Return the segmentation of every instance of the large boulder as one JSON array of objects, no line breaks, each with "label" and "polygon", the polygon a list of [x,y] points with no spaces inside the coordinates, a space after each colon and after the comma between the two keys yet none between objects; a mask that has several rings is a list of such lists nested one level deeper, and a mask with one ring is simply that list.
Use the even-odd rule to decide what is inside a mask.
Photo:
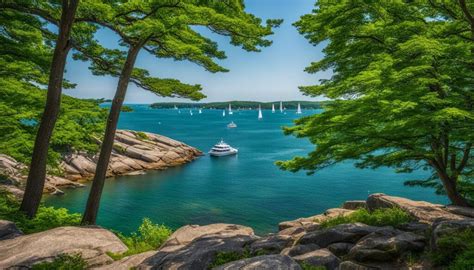
[{"label": "large boulder", "polygon": [[311,232],[304,235],[299,239],[298,244],[315,244],[319,246],[324,248],[333,243],[342,242],[354,243],[363,237],[369,234],[381,229],[380,227],[371,226],[360,223],[355,223],[351,224],[344,224],[338,225],[332,228]]},{"label": "large boulder", "polygon": [[293,257],[293,259],[300,263],[304,263],[315,266],[322,266],[329,270],[332,270],[337,269],[340,263],[340,259],[338,258],[328,250],[326,249],[320,249],[314,251]]},{"label": "large boulder", "polygon": [[12,239],[13,238],[23,235],[23,233],[16,227],[15,223],[8,221],[4,220],[0,220],[0,240]]},{"label": "large boulder", "polygon": [[279,255],[265,255],[263,256],[259,256],[247,259],[240,260],[228,263],[224,265],[214,268],[216,270],[301,270],[301,267],[291,258],[287,256]]},{"label": "large boulder", "polygon": [[449,212],[458,215],[464,216],[468,218],[474,218],[474,207],[467,207],[451,205],[449,205],[444,208]]},{"label": "large boulder", "polygon": [[293,239],[289,236],[279,235],[271,235],[257,240],[250,245],[250,250],[252,254],[257,254],[261,253],[270,254],[276,254],[280,253],[283,249],[289,246],[293,243]]},{"label": "large boulder", "polygon": [[26,267],[44,261],[52,260],[59,255],[65,253],[74,254],[78,253],[88,262],[89,266],[94,266],[105,265],[114,261],[106,254],[107,252],[118,253],[126,252],[127,248],[116,235],[109,231],[98,227],[60,227],[53,229],[33,234],[20,236],[12,239],[1,241],[0,248],[0,269],[12,267]]},{"label": "large boulder", "polygon": [[400,231],[392,228],[384,228],[368,235],[361,239],[350,251],[348,256],[353,259],[360,262],[373,261],[393,261],[399,258],[403,254],[407,252],[418,252],[424,249],[426,239],[422,236],[413,233]]},{"label": "large boulder", "polygon": [[217,253],[224,252],[228,252],[243,253],[246,246],[258,239],[254,234],[252,229],[244,226],[229,224],[212,224],[205,226],[186,226],[176,231],[164,245],[153,255],[149,257],[136,267],[140,269],[207,269],[211,263],[215,260]]},{"label": "large boulder", "polygon": [[340,257],[345,255],[349,253],[349,252],[354,246],[354,244],[352,243],[338,242],[340,243],[336,243],[330,244],[327,248],[327,249],[337,256]]},{"label": "large boulder", "polygon": [[318,245],[314,244],[308,244],[306,245],[297,245],[290,247],[286,248],[283,250],[281,252],[282,255],[287,255],[292,257],[300,255],[314,251],[320,249],[320,248]]},{"label": "large boulder", "polygon": [[350,200],[352,201],[347,201],[343,203],[342,208],[345,209],[352,210],[356,210],[362,208],[366,208],[367,205],[365,200]]},{"label": "large boulder", "polygon": [[339,270],[380,270],[383,268],[367,266],[363,265],[350,261],[343,261],[339,266]]},{"label": "large boulder", "polygon": [[431,249],[438,249],[438,242],[440,237],[447,235],[452,235],[467,230],[474,230],[474,219],[466,219],[464,220],[457,220],[443,221],[434,224],[431,236]]},{"label": "large boulder", "polygon": [[141,253],[125,257],[120,260],[119,260],[107,265],[101,266],[95,269],[106,270],[125,270],[134,269],[145,260],[150,257],[154,255],[157,251],[150,251],[142,253]]},{"label": "large boulder", "polygon": [[324,221],[335,217],[348,215],[354,211],[346,209],[339,208],[333,208],[327,210],[322,214],[304,218],[299,218],[295,220],[290,221],[286,221],[279,223],[279,231],[281,231],[289,228],[298,227],[304,228],[307,231],[315,230],[319,228],[319,224]]},{"label": "large boulder", "polygon": [[372,211],[376,209],[383,208],[390,208],[397,207],[402,209],[406,211],[414,218],[419,221],[422,221],[427,223],[431,223],[442,220],[457,220],[462,219],[465,217],[455,214],[454,214],[445,210],[443,205],[430,203],[423,201],[414,201],[406,198],[391,196],[386,195],[382,193],[377,193],[369,196],[367,200],[367,208]]}]

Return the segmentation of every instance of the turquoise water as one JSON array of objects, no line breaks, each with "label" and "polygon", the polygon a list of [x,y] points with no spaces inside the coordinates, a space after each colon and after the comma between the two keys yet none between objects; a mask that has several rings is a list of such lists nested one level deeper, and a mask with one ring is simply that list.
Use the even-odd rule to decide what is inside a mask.
[{"label": "turquoise water", "polygon": [[[308,176],[303,172],[296,174],[279,170],[274,164],[275,161],[288,159],[296,155],[303,155],[314,147],[306,140],[283,135],[280,127],[289,125],[298,117],[293,110],[285,114],[264,111],[264,120],[257,121],[257,111],[239,111],[230,116],[222,117],[222,110],[205,110],[199,115],[196,110],[192,117],[187,110],[181,110],[181,115],[175,110],[154,110],[145,105],[134,105],[134,112],[122,114],[118,128],[148,131],[165,135],[184,142],[206,152],[221,138],[240,150],[238,156],[212,158],[206,155],[187,165],[162,171],[155,171],[139,176],[125,176],[112,178],[107,181],[104,189],[98,223],[106,227],[126,232],[134,231],[145,216],[157,223],[162,223],[174,228],[187,224],[206,224],[218,222],[234,223],[252,226],[258,234],[275,231],[279,222],[317,214],[328,208],[336,207],[346,200],[366,198],[368,193],[381,192],[440,203],[446,203],[445,198],[433,194],[433,190],[427,189],[403,187],[403,180],[425,176],[423,172],[407,175],[395,174],[392,169],[363,170],[357,169],[349,162],[326,169],[312,176]],[[50,196],[45,200],[48,205],[64,207],[76,212],[82,212],[87,198],[88,187],[82,189],[68,190],[64,196]],[[227,129],[226,125],[232,120],[239,126],[235,129]]]}]

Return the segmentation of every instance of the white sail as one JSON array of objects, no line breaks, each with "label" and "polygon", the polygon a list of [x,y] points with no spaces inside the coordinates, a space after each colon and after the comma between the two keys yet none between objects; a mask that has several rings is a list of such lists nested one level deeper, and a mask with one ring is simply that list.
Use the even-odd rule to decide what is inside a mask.
[{"label": "white sail", "polygon": [[261,109],[261,106],[259,105],[258,119],[261,120],[263,117]]},{"label": "white sail", "polygon": [[280,102],[280,112],[283,112],[283,105],[281,101]]},{"label": "white sail", "polygon": [[233,114],[231,106],[231,104],[229,104],[229,109],[228,107],[229,115],[232,115]]},{"label": "white sail", "polygon": [[202,114],[202,111],[203,110],[199,109],[199,114]]},{"label": "white sail", "polygon": [[189,112],[192,117],[193,113],[191,109]]},{"label": "white sail", "polygon": [[224,109],[223,111],[223,117],[227,116],[226,115],[226,113]]},{"label": "white sail", "polygon": [[272,106],[272,113],[275,113],[275,107],[273,103]]},{"label": "white sail", "polygon": [[179,108],[175,105],[174,108],[176,110]]},{"label": "white sail", "polygon": [[299,102],[298,105],[297,112],[295,113],[299,114],[303,114],[302,113],[301,107]]}]

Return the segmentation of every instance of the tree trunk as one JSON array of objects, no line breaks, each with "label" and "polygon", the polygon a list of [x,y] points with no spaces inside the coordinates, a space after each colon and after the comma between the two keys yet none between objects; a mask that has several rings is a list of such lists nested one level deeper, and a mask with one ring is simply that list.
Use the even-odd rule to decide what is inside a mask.
[{"label": "tree trunk", "polygon": [[108,118],[104,138],[102,142],[101,150],[98,161],[91,189],[89,195],[84,215],[82,221],[82,225],[91,225],[96,223],[100,202],[102,192],[105,181],[108,166],[114,142],[115,135],[121,109],[127,90],[129,82],[134,66],[136,59],[142,45],[130,46],[128,53],[127,58],[122,70],[115,95],[112,104]]},{"label": "tree trunk", "polygon": [[35,216],[41,201],[46,175],[46,170],[48,151],[50,139],[59,113],[64,72],[67,56],[71,47],[69,42],[72,27],[79,0],[72,0],[68,1],[64,0],[62,6],[62,13],[60,21],[59,32],[53,56],[49,78],[45,108],[36,137],[28,176],[25,191],[20,209],[31,219]]},{"label": "tree trunk", "polygon": [[454,179],[450,177],[446,173],[440,172],[438,169],[438,174],[442,182],[448,197],[452,204],[459,206],[469,207],[470,205],[466,199],[462,196],[459,193],[457,189],[457,179],[458,178]]}]

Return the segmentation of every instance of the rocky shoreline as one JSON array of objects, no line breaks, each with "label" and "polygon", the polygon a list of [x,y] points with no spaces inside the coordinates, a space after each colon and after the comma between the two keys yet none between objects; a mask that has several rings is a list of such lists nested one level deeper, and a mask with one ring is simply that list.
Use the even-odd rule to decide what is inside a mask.
[{"label": "rocky shoreline", "polygon": [[[12,222],[0,221],[0,248],[0,268],[30,266],[41,261],[50,260],[63,253],[80,253],[92,269],[208,269],[212,267],[218,255],[225,253],[246,254],[244,258],[238,258],[213,268],[220,270],[244,269],[249,270],[264,269],[301,270],[303,265],[328,269],[353,270],[394,269],[435,269],[429,261],[409,262],[410,254],[436,249],[441,236],[474,228],[474,208],[451,207],[382,194],[372,194],[364,201],[347,201],[339,208],[329,209],[322,214],[279,223],[279,232],[260,237],[254,234],[253,228],[232,224],[188,225],[176,230],[158,250],[137,254],[113,262],[106,252],[124,252],[128,249],[115,235],[99,227],[63,227],[29,235],[21,235]],[[342,224],[327,228],[321,227],[324,221],[350,214],[362,207],[370,211],[394,207],[402,209],[412,217],[411,222],[396,227],[388,226],[379,227],[358,223]]]},{"label": "rocky shoreline", "polygon": [[[195,148],[180,142],[161,135],[145,132],[140,132],[128,130],[117,130],[115,138],[114,149],[111,158],[107,174],[108,177],[122,175],[139,174],[143,173],[147,170],[162,170],[169,167],[178,166],[190,162],[203,154],[202,152]],[[61,176],[47,175],[44,193],[63,194],[62,188],[74,188],[83,186],[82,182],[89,180],[93,177],[95,170],[98,155],[92,155],[82,152],[69,153],[65,155],[60,165]],[[22,190],[26,181],[26,176],[27,166],[6,155],[0,154],[0,175],[5,179],[0,182],[0,186],[10,192],[22,198]]]}]

